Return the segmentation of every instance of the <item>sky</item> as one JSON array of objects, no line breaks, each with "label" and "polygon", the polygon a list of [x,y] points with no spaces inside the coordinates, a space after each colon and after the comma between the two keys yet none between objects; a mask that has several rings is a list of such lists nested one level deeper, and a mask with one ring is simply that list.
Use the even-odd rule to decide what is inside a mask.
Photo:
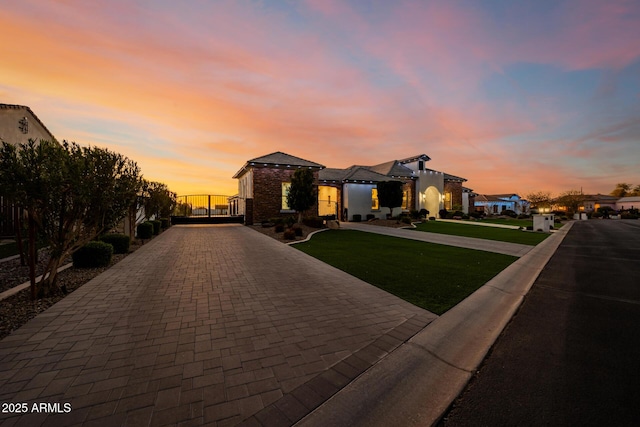
[{"label": "sky", "polygon": [[0,103],[28,105],[57,139],[109,148],[137,162],[146,179],[163,182],[178,194],[237,194],[237,182],[231,178],[247,160],[280,151],[334,168],[376,164],[423,154],[432,158],[427,167],[466,178],[465,186],[481,194],[548,192],[555,194],[575,189],[608,195],[619,181],[640,185],[640,0],[468,0],[464,1],[208,0],[178,2],[159,0],[22,0],[18,2],[3,1],[0,12]]}]

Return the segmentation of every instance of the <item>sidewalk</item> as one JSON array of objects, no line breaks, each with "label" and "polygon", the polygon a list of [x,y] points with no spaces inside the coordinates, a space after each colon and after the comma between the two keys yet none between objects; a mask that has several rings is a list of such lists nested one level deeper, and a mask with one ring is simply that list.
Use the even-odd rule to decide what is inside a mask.
[{"label": "sidewalk", "polygon": [[430,324],[406,343],[351,383],[296,425],[300,427],[346,426],[429,426],[437,422],[449,406],[464,388],[505,326],[518,308],[534,282],[573,225],[569,223],[558,232],[543,241],[469,297]]},{"label": "sidewalk", "polygon": [[363,223],[345,222],[341,222],[339,226],[343,229],[361,231],[414,240],[478,250],[497,253],[514,256],[522,257],[534,248],[534,246],[505,242],[458,236],[416,231],[408,229],[396,228],[372,225]]}]

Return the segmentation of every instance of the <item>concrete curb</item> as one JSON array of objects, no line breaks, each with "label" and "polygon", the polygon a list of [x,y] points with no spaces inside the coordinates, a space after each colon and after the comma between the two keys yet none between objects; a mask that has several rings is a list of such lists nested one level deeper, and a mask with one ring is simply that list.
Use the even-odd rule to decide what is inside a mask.
[{"label": "concrete curb", "polygon": [[[0,301],[5,299],[25,289],[29,288],[31,282],[29,281],[23,283],[5,291],[0,294]],[[69,263],[58,268],[58,273],[72,267],[73,263]],[[37,282],[43,277],[41,275],[35,278],[36,282]]]},{"label": "concrete curb", "polygon": [[386,426],[391,425],[414,426],[431,426],[437,423],[454,400],[462,391],[502,331],[518,308],[531,287],[574,223],[568,223],[558,232],[546,239],[487,283],[466,299],[430,324],[407,342],[344,388],[299,422],[295,426]]}]

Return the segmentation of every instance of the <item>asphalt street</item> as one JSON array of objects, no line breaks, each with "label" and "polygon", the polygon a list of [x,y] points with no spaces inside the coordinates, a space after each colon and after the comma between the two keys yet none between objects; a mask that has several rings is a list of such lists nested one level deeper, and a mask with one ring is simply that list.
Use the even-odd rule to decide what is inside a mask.
[{"label": "asphalt street", "polygon": [[576,426],[604,425],[613,426],[640,425],[640,288],[640,220],[589,220],[575,224],[534,284],[519,310],[507,326],[472,380],[441,422],[440,426]]}]

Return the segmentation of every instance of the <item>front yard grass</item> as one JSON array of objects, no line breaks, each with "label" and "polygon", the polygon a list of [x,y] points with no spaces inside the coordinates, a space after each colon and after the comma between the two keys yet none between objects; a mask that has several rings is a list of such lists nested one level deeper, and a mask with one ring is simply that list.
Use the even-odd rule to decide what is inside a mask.
[{"label": "front yard grass", "polygon": [[535,246],[550,235],[546,233],[542,233],[492,227],[487,227],[462,223],[455,223],[435,221],[428,221],[416,225],[416,230],[419,231],[453,235],[491,240],[509,242]]},{"label": "front yard grass", "polygon": [[[504,218],[484,218],[476,222],[492,223],[494,224],[509,225],[521,227],[533,226],[533,219],[530,218],[528,219]],[[556,229],[562,227],[563,223],[555,223],[554,226]]]},{"label": "front yard grass", "polygon": [[517,257],[474,250],[434,244],[350,230],[331,230],[315,235],[310,241],[293,246],[310,255],[420,307],[439,315],[453,307],[484,284],[517,259]]}]

